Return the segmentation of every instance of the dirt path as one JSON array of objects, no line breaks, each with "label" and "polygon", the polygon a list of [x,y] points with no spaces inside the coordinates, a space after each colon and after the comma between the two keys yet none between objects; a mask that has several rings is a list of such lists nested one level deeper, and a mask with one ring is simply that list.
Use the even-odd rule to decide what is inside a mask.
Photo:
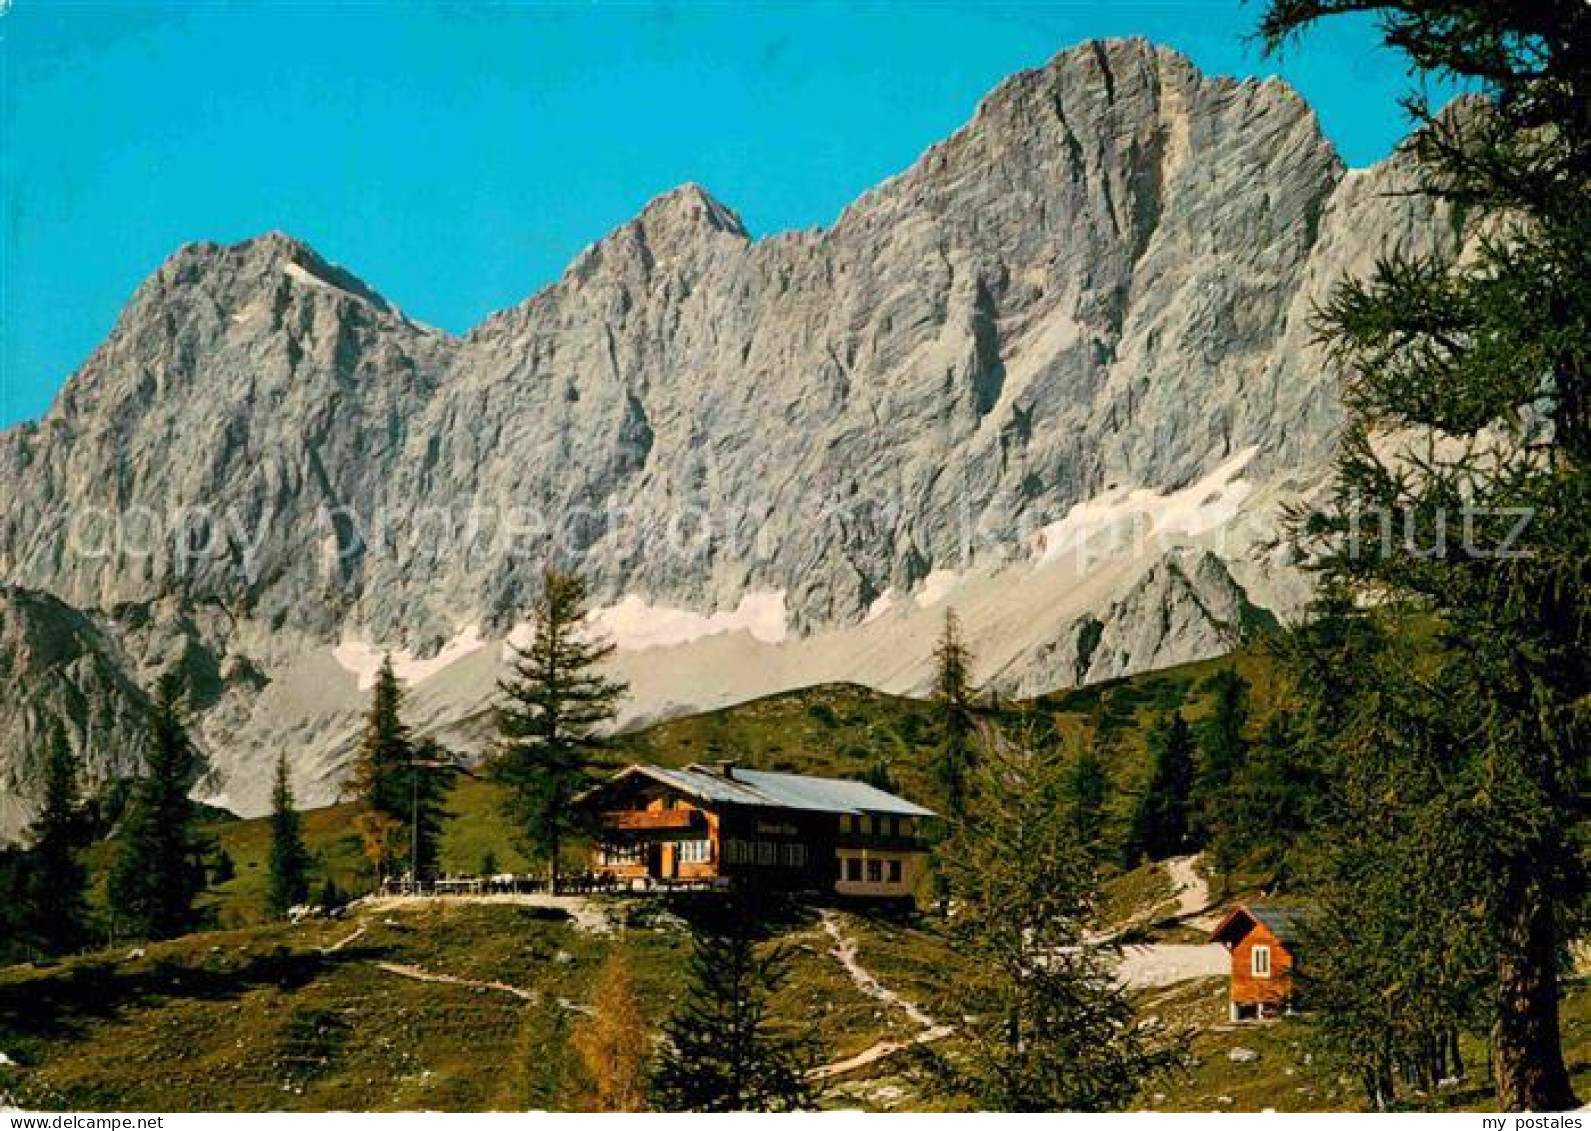
[{"label": "dirt path", "polygon": [[917,1005],[884,985],[858,961],[857,943],[842,932],[838,914],[828,909],[819,912],[823,927],[836,943],[831,952],[845,969],[855,985],[865,996],[900,1010],[921,1030],[911,1038],[880,1041],[852,1057],[813,1068],[808,1074],[812,1079],[829,1079],[869,1065],[910,1047],[936,1041],[950,1035],[952,1027],[940,1024]]},{"label": "dirt path", "polygon": [[501,982],[472,980],[424,970],[423,968],[411,965],[385,962],[377,962],[377,968],[396,975],[423,982],[461,986],[466,988],[492,990],[510,994],[524,1001],[536,1003],[541,999],[537,993]]},{"label": "dirt path", "polygon": [[[1125,945],[1116,974],[1121,984],[1134,989],[1159,987],[1193,979],[1220,976],[1228,972],[1229,958],[1225,949],[1217,944],[1161,944]],[[1164,869],[1173,886],[1176,900],[1176,919],[1185,926],[1207,931],[1215,926],[1217,916],[1205,913],[1211,902],[1208,884],[1197,870],[1197,855],[1166,859]]]},{"label": "dirt path", "polygon": [[1177,901],[1177,917],[1192,926],[1207,929],[1213,928],[1215,924],[1213,916],[1200,915],[1210,906],[1211,901],[1208,884],[1195,868],[1199,856],[1191,855],[1165,860],[1166,872],[1174,887]]},{"label": "dirt path", "polygon": [[327,946],[319,948],[322,954],[329,954],[338,952],[364,935],[367,930],[367,924],[361,923],[351,934]]}]

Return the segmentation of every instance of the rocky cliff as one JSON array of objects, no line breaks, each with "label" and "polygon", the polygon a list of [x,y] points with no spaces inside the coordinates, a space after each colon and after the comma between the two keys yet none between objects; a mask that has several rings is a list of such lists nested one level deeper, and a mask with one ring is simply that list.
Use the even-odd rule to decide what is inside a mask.
[{"label": "rocky cliff", "polygon": [[287,236],[183,247],[137,291],[107,342],[74,375],[44,420],[0,435],[0,577],[113,619],[127,653],[153,665],[180,640],[188,662],[213,675],[202,724],[227,801],[257,809],[275,748],[293,752],[312,797],[334,789],[366,674],[381,649],[399,650],[427,723],[442,729],[484,707],[503,640],[521,619],[544,560],[578,564],[591,578],[643,718],[818,679],[851,678],[899,690],[919,686],[932,627],[948,603],[962,611],[990,676],[1027,691],[1181,661],[1226,650],[1264,606],[1284,614],[1300,592],[1287,571],[1248,552],[1273,527],[1275,506],[1318,482],[1339,416],[1308,322],[1332,282],[1391,248],[1452,250],[1452,219],[1411,195],[1401,158],[1368,171],[1345,171],[1306,104],[1284,84],[1204,77],[1180,54],[1130,40],[1086,43],[1000,85],[965,127],[849,207],[829,228],[752,239],[732,210],[692,184],[665,195],[580,255],[559,281],[459,338],[418,325],[365,284]]}]

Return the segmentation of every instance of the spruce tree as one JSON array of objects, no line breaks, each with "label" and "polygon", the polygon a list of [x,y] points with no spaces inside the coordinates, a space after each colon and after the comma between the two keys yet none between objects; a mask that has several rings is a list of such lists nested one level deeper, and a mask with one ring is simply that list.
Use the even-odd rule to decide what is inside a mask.
[{"label": "spruce tree", "polygon": [[359,804],[355,823],[363,842],[366,858],[379,881],[400,872],[408,856],[406,832],[411,814],[414,743],[401,715],[403,692],[392,666],[390,656],[385,656],[377,673],[352,774],[344,789]]},{"label": "spruce tree", "polygon": [[1210,678],[1209,685],[1214,699],[1210,715],[1198,726],[1197,737],[1200,754],[1194,788],[1196,810],[1195,835],[1198,841],[1216,850],[1209,854],[1210,868],[1223,879],[1238,862],[1220,850],[1232,842],[1219,837],[1220,830],[1230,822],[1229,792],[1234,779],[1248,757],[1249,691],[1247,682],[1235,670],[1223,669]]},{"label": "spruce tree", "polygon": [[1258,736],[1249,744],[1246,760],[1236,771],[1224,797],[1208,850],[1212,861],[1243,861],[1247,867],[1271,875],[1273,884],[1289,884],[1300,845],[1320,821],[1326,764],[1318,760],[1316,752],[1301,741],[1296,721],[1287,710],[1278,710],[1267,719]]},{"label": "spruce tree", "polygon": [[20,847],[0,844],[0,964],[10,964],[30,958],[29,919],[24,870],[24,852]]},{"label": "spruce tree", "polygon": [[771,998],[788,977],[791,957],[787,947],[767,941],[766,923],[779,912],[749,889],[739,889],[712,906],[702,908],[693,933],[693,951],[688,965],[689,985],[682,1007],[664,1024],[665,1048],[652,1081],[653,1098],[662,1111],[781,1112],[811,1109],[817,1100],[817,1086],[807,1075],[817,1060],[817,1049],[810,1031],[776,1022],[770,1008]]},{"label": "spruce tree", "polygon": [[510,675],[498,684],[502,698],[497,713],[498,741],[492,768],[495,777],[509,788],[506,813],[532,854],[548,861],[554,890],[559,883],[561,850],[568,836],[580,826],[572,801],[587,779],[591,763],[606,744],[598,729],[613,719],[625,688],[599,673],[600,665],[613,653],[613,644],[591,639],[585,627],[587,591],[579,575],[549,570],[544,575],[542,592],[532,611],[533,638],[527,648],[516,649]]},{"label": "spruce tree", "polygon": [[[1106,812],[1112,786],[1105,764],[1098,750],[1100,739],[1090,738],[1082,747],[1064,775],[1064,810],[1076,844],[1092,859],[1098,859],[1104,847],[1107,817]],[[1037,745],[1031,732],[1024,745],[1031,747]]]},{"label": "spruce tree", "polygon": [[311,859],[303,840],[301,816],[295,808],[286,754],[279,756],[275,772],[270,819],[271,842],[269,852],[266,902],[268,915],[272,918],[285,918],[291,908],[304,904],[308,900]]},{"label": "spruce tree", "polygon": [[412,861],[417,874],[422,876],[434,873],[438,864],[442,834],[449,815],[446,804],[457,778],[459,767],[454,755],[437,741],[428,737],[415,743],[409,774],[410,793],[408,815],[409,829],[403,852],[404,861]]},{"label": "spruce tree", "polygon": [[79,766],[62,725],[56,720],[48,731],[44,769],[44,795],[40,811],[25,833],[28,850],[18,858],[19,910],[17,930],[29,945],[45,953],[62,953],[84,944],[88,933],[88,915],[86,901],[87,873],[78,856],[86,841],[87,824],[79,787]]},{"label": "spruce tree", "polygon": [[1190,727],[1179,711],[1159,718],[1149,737],[1150,776],[1133,810],[1125,857],[1128,867],[1135,866],[1140,859],[1162,860],[1191,850],[1190,813],[1194,775],[1194,745]]},{"label": "spruce tree", "polygon": [[206,919],[194,903],[205,888],[209,843],[195,831],[197,811],[188,794],[201,772],[201,760],[185,729],[179,680],[173,673],[160,678],[149,717],[144,776],[138,781],[120,833],[118,852],[109,878],[108,897],[118,933],[157,939],[169,938],[198,929]]},{"label": "spruce tree", "polygon": [[970,1099],[982,1108],[1003,1111],[1103,1111],[1121,1109],[1134,1099],[1147,1076],[1169,1063],[1170,1053],[1151,1044],[1152,1032],[1139,1026],[1124,989],[1117,984],[1103,952],[1082,942],[1095,897],[1096,867],[1088,847],[1079,839],[1071,809],[1076,772],[1057,747],[1004,742],[983,749],[966,816],[940,851],[956,912],[949,925],[953,945],[966,961],[950,987],[960,1050],[953,1055],[927,1054],[937,1070],[932,1074],[950,1099]]},{"label": "spruce tree", "polygon": [[235,863],[230,854],[225,848],[219,848],[216,853],[211,863],[210,868],[209,882],[213,886],[224,884],[236,878],[236,868]]},{"label": "spruce tree", "polygon": [[1469,723],[1462,744],[1487,769],[1470,811],[1488,832],[1484,883],[1467,895],[1493,930],[1494,1004],[1491,1035],[1498,1106],[1508,1112],[1576,1107],[1559,1033],[1559,981],[1567,924],[1585,899],[1580,862],[1588,758],[1585,705],[1591,686],[1591,351],[1591,37],[1591,7],[1576,0],[1269,0],[1260,34],[1275,49],[1323,18],[1342,13],[1373,13],[1386,41],[1420,73],[1478,88],[1483,97],[1440,113],[1415,94],[1406,103],[1421,127],[1410,144],[1422,192],[1463,222],[1470,242],[1464,255],[1389,254],[1369,277],[1342,282],[1320,314],[1320,332],[1341,382],[1348,418],[1331,497],[1296,526],[1300,548],[1357,600],[1413,605],[1434,624],[1450,712]]},{"label": "spruce tree", "polygon": [[973,770],[976,750],[971,673],[973,659],[963,639],[959,620],[953,609],[946,609],[942,630],[934,651],[935,672],[933,698],[938,726],[938,738],[932,765],[933,774],[939,788],[945,816],[952,819],[959,817],[965,803],[969,778]]}]

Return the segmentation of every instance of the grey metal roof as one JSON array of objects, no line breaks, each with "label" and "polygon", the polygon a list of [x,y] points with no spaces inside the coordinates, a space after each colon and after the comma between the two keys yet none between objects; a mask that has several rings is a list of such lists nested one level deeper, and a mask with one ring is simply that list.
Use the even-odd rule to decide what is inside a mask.
[{"label": "grey metal roof", "polygon": [[1250,904],[1245,908],[1250,915],[1269,929],[1284,943],[1292,943],[1297,941],[1309,917],[1309,910],[1304,908],[1271,904]]},{"label": "grey metal roof", "polygon": [[925,817],[937,815],[931,810],[861,782],[746,769],[736,766],[729,778],[717,769],[694,765],[678,770],[652,765],[637,765],[620,772],[619,777],[638,772],[705,801],[845,814],[876,814]]}]

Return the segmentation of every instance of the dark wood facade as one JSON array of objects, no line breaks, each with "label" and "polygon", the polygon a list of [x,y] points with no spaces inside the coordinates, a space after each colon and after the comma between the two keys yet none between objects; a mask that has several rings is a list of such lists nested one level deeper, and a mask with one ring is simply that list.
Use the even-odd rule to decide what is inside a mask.
[{"label": "dark wood facade", "polygon": [[1297,935],[1302,913],[1298,909],[1261,905],[1236,907],[1211,933],[1210,939],[1227,947],[1231,957],[1229,1000],[1231,1019],[1235,1021],[1265,1019],[1289,1010],[1295,1003],[1296,989],[1293,976],[1297,966]]},{"label": "dark wood facade", "polygon": [[921,836],[925,810],[875,790],[861,800],[900,806],[903,812],[867,812],[838,804],[826,809],[803,794],[800,804],[781,805],[769,782],[796,782],[809,787],[812,796],[831,789],[845,799],[867,788],[855,783],[748,772],[742,781],[731,767],[689,767],[681,772],[633,766],[580,799],[596,812],[598,831],[590,865],[597,874],[636,884],[722,883],[738,876],[768,887],[831,892],[865,898],[910,898],[926,865],[926,845]]}]

